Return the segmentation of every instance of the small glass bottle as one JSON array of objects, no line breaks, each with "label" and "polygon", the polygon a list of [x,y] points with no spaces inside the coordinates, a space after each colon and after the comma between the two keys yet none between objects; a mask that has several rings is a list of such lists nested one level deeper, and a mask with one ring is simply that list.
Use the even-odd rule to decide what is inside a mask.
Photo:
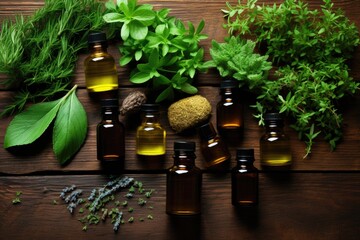
[{"label": "small glass bottle", "polygon": [[219,164],[223,163],[231,158],[231,156],[226,145],[225,144],[218,135],[213,126],[211,122],[202,125],[199,129],[200,141],[200,145],[201,151],[205,161],[206,167],[212,167]]},{"label": "small glass bottle", "polygon": [[144,157],[149,156],[161,156],[165,155],[166,151],[166,131],[161,125],[159,121],[160,114],[159,111],[159,104],[143,104],[141,107],[142,117],[142,121],[141,125],[137,128],[136,139],[136,151],[137,155]]},{"label": "small glass bottle", "polygon": [[167,172],[166,201],[166,213],[176,215],[195,215],[201,213],[201,200],[202,178],[202,172],[199,168],[195,166],[195,161],[196,157],[195,152],[195,142],[177,141],[174,144],[174,164]]},{"label": "small glass bottle", "polygon": [[97,158],[104,163],[114,163],[119,164],[122,168],[124,167],[125,151],[125,133],[124,126],[119,120],[118,116],[119,112],[118,107],[119,109],[118,100],[116,99],[105,99],[101,101],[102,109],[102,118],[101,122],[97,126]]},{"label": "small glass bottle", "polygon": [[226,138],[235,139],[239,139],[242,135],[244,125],[243,118],[243,106],[239,98],[239,91],[238,82],[234,80],[225,80],[221,82],[220,89],[221,100],[218,102],[216,110],[217,122],[217,129],[220,135]]},{"label": "small glass bottle", "polygon": [[283,120],[279,113],[266,113],[264,117],[266,131],[260,140],[260,160],[262,167],[287,167],[291,165],[292,161],[291,148],[289,138],[285,133],[283,129],[284,125]]},{"label": "small glass bottle", "polygon": [[107,51],[108,44],[107,43],[106,34],[102,32],[98,32],[89,34],[88,40],[90,55],[84,60],[85,74],[86,87],[89,92],[104,92],[118,89],[118,79],[116,67],[114,58],[110,55]]},{"label": "small glass bottle", "polygon": [[232,177],[232,204],[237,207],[246,206],[254,206],[258,204],[258,169],[253,166],[254,158],[254,149],[238,148],[236,154],[236,159],[237,165],[233,168],[231,173]]}]

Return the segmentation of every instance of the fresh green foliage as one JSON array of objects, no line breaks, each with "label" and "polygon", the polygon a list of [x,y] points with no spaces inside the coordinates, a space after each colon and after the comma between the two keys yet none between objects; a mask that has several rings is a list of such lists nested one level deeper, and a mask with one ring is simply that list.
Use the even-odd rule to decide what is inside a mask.
[{"label": "fresh green foliage", "polygon": [[136,0],[118,0],[116,4],[110,1],[106,4],[109,13],[104,15],[104,20],[109,23],[117,25],[120,30],[120,35],[123,42],[119,48],[121,54],[120,65],[124,66],[132,62],[137,64],[137,68],[133,69],[130,79],[131,83],[142,84],[150,81],[153,89],[160,92],[155,102],[160,102],[166,100],[173,100],[177,91],[193,94],[197,93],[197,88],[192,85],[197,70],[204,70],[203,62],[204,54],[204,50],[199,46],[199,42],[207,38],[207,36],[201,33],[205,25],[204,20],[200,22],[196,29],[192,22],[188,22],[188,30],[181,20],[168,16],[170,9],[154,10],[152,6],[148,4],[138,5]]},{"label": "fresh green foliage", "polygon": [[245,40],[232,36],[231,38],[227,39],[225,43],[219,43],[214,40],[212,42],[212,47],[210,50],[212,60],[205,63],[207,67],[216,67],[223,78],[228,77],[238,79],[240,86],[248,85],[250,89],[261,87],[265,79],[267,79],[268,72],[272,67],[272,63],[267,61],[268,56],[262,56],[254,52],[256,43],[250,40]]},{"label": "fresh green foliage", "polygon": [[16,115],[7,128],[4,141],[4,148],[8,148],[16,146],[31,144],[42,135],[55,119],[55,122],[53,132],[53,148],[56,156],[60,164],[65,164],[79,149],[82,145],[86,137],[87,131],[87,118],[86,113],[76,96],[76,91],[77,86],[75,85],[65,96],[60,99],[53,101],[35,104],[30,107],[26,110]]},{"label": "fresh green foliage", "polygon": [[45,5],[29,17],[17,17],[13,22],[5,19],[1,26],[0,39],[0,73],[6,74],[8,78],[4,83],[10,87],[16,87],[18,91],[14,99],[13,103],[5,108],[2,114],[11,114],[16,113],[22,110],[27,102],[40,102],[50,100],[58,94],[62,94],[67,91],[72,79],[78,52],[86,48],[87,44],[87,36],[90,31],[103,29],[106,23],[102,19],[105,9],[104,4],[95,0],[46,0]]},{"label": "fresh green foliage", "polygon": [[[266,5],[256,5],[257,0],[250,0],[243,4],[239,0],[236,6],[227,3],[227,9],[223,10],[227,21],[225,25],[230,35],[249,37],[256,40],[260,50],[265,52],[276,68],[276,80],[263,79],[258,81],[254,80],[257,84],[256,89],[249,83],[250,89],[257,94],[257,102],[255,106],[258,112],[255,116],[263,123],[263,114],[267,111],[277,111],[281,113],[285,113],[293,119],[292,127],[299,133],[299,138],[306,142],[306,157],[310,152],[316,138],[321,135],[329,142],[331,149],[335,148],[342,136],[341,128],[343,119],[337,108],[340,99],[347,95],[354,94],[359,88],[359,83],[353,80],[349,75],[349,68],[346,61],[351,58],[355,48],[359,43],[359,33],[355,25],[339,10],[334,10],[332,0],[325,0],[320,10],[311,10],[305,2],[293,0],[285,0],[282,4]],[[223,72],[232,71],[232,64],[224,67]],[[212,56],[224,55],[213,51]],[[221,49],[225,54],[227,53],[227,49]],[[243,69],[239,68],[240,75]],[[248,65],[252,64],[249,60]]]}]

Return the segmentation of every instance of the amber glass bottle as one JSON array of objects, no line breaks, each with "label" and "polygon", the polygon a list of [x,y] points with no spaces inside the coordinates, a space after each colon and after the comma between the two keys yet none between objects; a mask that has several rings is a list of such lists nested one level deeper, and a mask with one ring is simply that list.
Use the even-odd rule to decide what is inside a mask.
[{"label": "amber glass bottle", "polygon": [[209,122],[199,127],[200,143],[200,145],[201,151],[205,161],[206,167],[210,168],[229,160],[231,156],[225,143],[218,135],[213,126],[211,122]]},{"label": "amber glass bottle", "polygon": [[118,116],[119,112],[118,108],[119,108],[117,99],[105,99],[101,101],[102,109],[102,118],[101,122],[97,126],[97,158],[105,163],[111,162],[115,162],[122,167],[124,166],[125,152],[125,142],[124,137],[125,135],[124,126],[119,120]]},{"label": "amber glass bottle", "polygon": [[201,199],[202,177],[202,172],[199,168],[195,166],[195,142],[177,141],[174,144],[174,165],[168,170],[167,175],[166,198],[166,213],[177,215],[195,215],[201,213]]},{"label": "amber glass bottle", "polygon": [[166,131],[161,125],[159,121],[160,114],[159,111],[159,104],[144,104],[141,106],[142,116],[142,121],[141,125],[137,128],[136,141],[136,150],[137,154],[144,157],[149,156],[160,156],[165,155],[166,151]]},{"label": "amber glass bottle", "polygon": [[254,206],[258,204],[258,170],[253,166],[254,158],[254,149],[237,149],[236,155],[236,159],[237,165],[232,170],[232,204],[237,207],[246,206]]},{"label": "amber glass bottle", "polygon": [[225,80],[221,82],[220,90],[221,98],[222,99],[218,102],[216,110],[217,122],[217,129],[220,135],[224,137],[233,139],[240,138],[242,135],[244,125],[243,120],[243,106],[239,98],[239,91],[238,82],[234,80]]},{"label": "amber glass bottle", "polygon": [[283,129],[284,126],[283,121],[279,113],[267,113],[264,118],[266,131],[260,140],[260,160],[262,167],[268,168],[275,167],[287,167],[291,165],[292,161],[291,148],[289,138],[285,133]]},{"label": "amber glass bottle", "polygon": [[116,67],[114,58],[106,51],[108,46],[105,33],[100,32],[98,33],[90,33],[88,40],[90,55],[84,60],[85,74],[86,86],[89,92],[102,92],[114,90],[118,90],[118,79]]}]

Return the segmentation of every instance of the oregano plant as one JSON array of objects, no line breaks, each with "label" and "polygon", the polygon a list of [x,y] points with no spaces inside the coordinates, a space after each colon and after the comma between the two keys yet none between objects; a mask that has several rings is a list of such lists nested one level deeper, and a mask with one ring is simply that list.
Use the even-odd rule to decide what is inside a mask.
[{"label": "oregano plant", "polygon": [[57,100],[53,101],[34,104],[24,111],[16,115],[9,125],[6,130],[4,142],[4,148],[10,148],[16,146],[27,145],[32,143],[38,139],[49,127],[53,121],[54,123],[53,134],[53,150],[60,164],[65,164],[80,148],[85,140],[87,133],[87,115],[76,95],[76,91],[77,85],[75,85],[65,96]]},{"label": "oregano plant", "polygon": [[206,39],[206,35],[201,33],[205,25],[204,21],[201,21],[196,28],[193,23],[189,21],[187,26],[179,19],[169,16],[170,10],[165,8],[158,10],[153,9],[153,6],[149,4],[138,4],[136,0],[117,0],[116,3],[110,1],[106,3],[107,11],[103,18],[106,22],[116,26],[120,31],[120,35],[122,42],[119,48],[121,55],[119,62],[122,67],[131,63],[135,63],[137,67],[132,70],[130,80],[132,83],[139,84],[149,83],[150,88],[155,91],[159,92],[155,102],[160,102],[166,100],[173,100],[178,91],[190,94],[195,94],[198,90],[193,84],[193,80],[197,71],[205,70],[203,65],[204,51],[199,45],[200,41]]}]

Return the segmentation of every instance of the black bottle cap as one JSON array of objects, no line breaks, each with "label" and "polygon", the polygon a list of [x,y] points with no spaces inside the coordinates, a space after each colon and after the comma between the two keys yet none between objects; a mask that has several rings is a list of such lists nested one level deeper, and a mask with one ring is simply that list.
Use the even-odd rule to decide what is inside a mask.
[{"label": "black bottle cap", "polygon": [[115,108],[115,107],[117,108],[119,106],[118,99],[102,99],[101,102],[101,106],[104,107],[110,107]]},{"label": "black bottle cap", "polygon": [[94,33],[90,33],[88,37],[88,42],[89,44],[100,43],[107,43],[107,41],[106,34],[103,32],[92,32]]},{"label": "black bottle cap", "polygon": [[248,148],[238,148],[236,152],[236,155],[237,161],[254,161],[254,149]]},{"label": "black bottle cap", "polygon": [[218,135],[217,134],[211,122],[207,123],[199,127],[199,133],[201,138],[208,140],[213,138]]},{"label": "black bottle cap", "polygon": [[275,121],[282,120],[282,118],[279,113],[266,113],[264,117],[264,120],[267,121]]},{"label": "black bottle cap", "polygon": [[142,104],[141,107],[141,111],[146,112],[158,112],[159,110],[159,104]]},{"label": "black bottle cap", "polygon": [[223,80],[220,85],[221,90],[222,89],[227,88],[238,88],[239,85],[237,81],[236,80],[228,79],[227,80]]},{"label": "black bottle cap", "polygon": [[195,142],[191,141],[175,141],[174,144],[174,151],[191,152],[195,152],[196,145]]}]

